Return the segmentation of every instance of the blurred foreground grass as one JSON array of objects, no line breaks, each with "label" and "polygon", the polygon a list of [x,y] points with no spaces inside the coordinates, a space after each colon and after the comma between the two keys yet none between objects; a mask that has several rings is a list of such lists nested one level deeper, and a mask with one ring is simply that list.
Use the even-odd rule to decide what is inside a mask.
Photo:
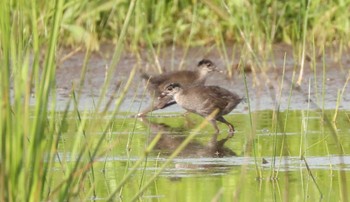
[{"label": "blurred foreground grass", "polygon": [[[105,113],[100,113],[101,105],[121,54],[125,49],[137,51],[139,47],[158,45],[156,46],[179,45],[185,47],[215,43],[221,46],[229,42],[236,42],[245,44],[257,52],[264,51],[275,42],[284,42],[292,44],[296,49],[304,50],[306,43],[317,46],[332,45],[349,46],[349,9],[350,1],[290,1],[286,2],[276,1],[175,1],[137,0],[125,1],[53,0],[49,1],[3,0],[0,4],[0,74],[1,81],[0,92],[0,201],[65,201],[76,198],[80,195],[80,199],[87,200],[96,195],[95,170],[95,160],[107,151],[100,147],[113,126],[114,116],[119,113],[118,108],[124,97],[136,70],[132,70],[128,79],[118,92],[115,110],[105,123],[100,126],[101,135],[93,144],[89,139],[89,132],[86,126],[90,124],[88,116],[98,119],[106,118]],[[116,45],[98,101],[93,112],[82,112],[77,110],[80,96],[75,94],[76,87],[72,87],[71,99],[67,104],[67,110],[61,115],[55,111],[56,86],[55,86],[57,50],[60,45],[76,46],[81,44],[87,48],[85,60],[87,61],[91,50],[96,50],[103,41],[114,41]],[[76,157],[73,163],[66,164],[60,161],[57,150],[60,139],[65,130],[69,105],[74,105],[74,113],[77,129],[71,141],[70,155]],[[53,183],[52,165],[58,160],[61,167],[63,176]],[[132,173],[126,173],[115,189],[111,191],[109,197],[113,199]],[[152,149],[152,143],[146,150],[138,165],[147,161],[148,151]],[[142,186],[137,190],[135,201],[148,186]],[[346,183],[342,183],[341,193],[346,200]],[[82,194],[81,187],[86,183],[90,185],[88,190]],[[145,185],[149,185],[160,173],[156,173]],[[129,148],[133,135],[131,131],[126,147]],[[34,107],[28,104],[32,96],[35,101]],[[82,73],[80,82],[84,81],[84,70]]]}]

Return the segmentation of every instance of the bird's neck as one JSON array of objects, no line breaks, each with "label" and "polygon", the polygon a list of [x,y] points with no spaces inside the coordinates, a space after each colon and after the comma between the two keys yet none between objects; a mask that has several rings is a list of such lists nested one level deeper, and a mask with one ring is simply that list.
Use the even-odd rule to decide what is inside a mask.
[{"label": "bird's neck", "polygon": [[176,93],[173,95],[174,100],[177,102],[179,100],[183,93],[183,89],[180,90]]},{"label": "bird's neck", "polygon": [[202,69],[198,71],[199,79],[201,80],[206,78],[208,74],[208,71]]}]

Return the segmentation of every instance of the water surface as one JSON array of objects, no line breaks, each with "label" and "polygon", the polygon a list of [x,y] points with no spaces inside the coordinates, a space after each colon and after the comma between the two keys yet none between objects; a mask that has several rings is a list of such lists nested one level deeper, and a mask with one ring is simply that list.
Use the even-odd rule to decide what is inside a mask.
[{"label": "water surface", "polygon": [[[219,124],[221,130],[220,134],[215,134],[211,125],[207,126],[196,135],[182,152],[175,158],[149,187],[142,196],[142,200],[149,201],[210,201],[215,198],[220,201],[247,200],[279,201],[283,200],[298,201],[302,200],[313,201],[317,200],[330,201],[343,201],[341,189],[347,190],[350,177],[350,160],[349,111],[341,111],[335,123],[327,122],[328,118],[334,116],[334,110],[328,110],[324,113],[316,111],[304,111],[298,110],[278,113],[280,120],[274,121],[275,112],[271,110],[253,112],[253,128],[250,127],[250,118],[248,114],[237,113],[227,116],[228,120],[234,124],[237,131],[233,138],[227,138],[227,127],[223,124]],[[95,194],[92,198],[103,199],[110,195],[128,171],[143,155],[146,148],[158,132],[162,132],[162,136],[152,151],[117,195],[122,195],[120,200],[129,201],[139,190],[160,168],[171,154],[202,121],[201,117],[194,115],[184,115],[176,113],[173,117],[161,116],[139,119],[121,116],[114,119],[111,129],[106,136],[99,155],[94,164],[94,177],[95,187],[91,188],[90,183],[86,181],[84,186],[86,190],[93,189]],[[76,130],[74,122],[67,123],[67,130],[62,137],[59,147],[59,155],[61,160],[75,162],[75,157],[70,154],[72,144]],[[96,120],[91,116],[91,124],[87,129],[81,145],[82,149],[87,144],[98,142],[102,134],[98,126],[105,124],[106,120]],[[61,165],[57,159],[56,174],[59,179],[61,173]]]}]

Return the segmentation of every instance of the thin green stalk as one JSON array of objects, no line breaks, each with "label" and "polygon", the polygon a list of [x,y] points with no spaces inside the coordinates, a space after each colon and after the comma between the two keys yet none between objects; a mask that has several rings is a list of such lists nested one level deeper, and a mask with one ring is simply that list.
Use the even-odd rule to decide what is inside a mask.
[{"label": "thin green stalk", "polygon": [[249,116],[250,130],[251,128],[249,140],[249,144],[252,143],[254,156],[255,166],[256,172],[258,176],[258,178],[261,178],[262,176],[262,172],[258,164],[257,157],[256,145],[255,140],[255,133],[254,128],[255,128],[253,124],[252,114],[250,100],[249,92],[248,87],[246,75],[244,69],[244,65],[245,64],[241,65],[241,72],[243,72],[243,77],[245,89],[246,99],[248,107]]},{"label": "thin green stalk", "polygon": [[148,161],[148,156],[146,156],[144,163],[143,169],[142,170],[141,177],[138,188],[141,189],[144,182],[145,175]]},{"label": "thin green stalk", "polygon": [[322,200],[323,196],[323,194],[313,174],[304,156],[302,156],[302,159],[304,162],[309,175],[312,179],[312,180],[316,187],[319,192],[320,196],[320,201]]},{"label": "thin green stalk", "polygon": [[69,191],[70,189],[73,185],[76,180],[78,180],[76,176],[79,174],[80,176],[80,172],[78,172],[79,165],[81,165],[81,161],[85,152],[85,150],[86,149],[82,148],[77,156],[77,157],[72,169],[69,170],[69,172],[65,172],[68,174],[57,186],[53,188],[48,197],[48,200],[53,199],[56,195],[54,194],[59,193],[57,197],[54,198],[59,198],[59,201],[62,201],[66,199],[72,197],[69,195]]},{"label": "thin green stalk", "polygon": [[146,38],[148,45],[151,50],[151,53],[153,57],[153,59],[155,63],[159,74],[163,73],[163,71],[160,64],[157,53],[156,52],[154,48],[151,40],[148,33],[146,33]]},{"label": "thin green stalk", "polygon": [[[306,111],[306,115],[304,115],[304,110],[303,112],[302,121],[301,134],[302,135],[300,139],[301,139],[299,150],[299,157],[301,157],[303,156],[306,149],[303,149],[303,147],[306,147],[306,143],[304,143],[304,139],[305,141],[307,140],[306,135],[307,135],[309,119],[310,107],[310,102],[308,102],[307,110]],[[308,100],[311,100],[311,78],[309,79],[308,92]]]},{"label": "thin green stalk", "polygon": [[82,68],[82,69],[79,82],[79,86],[77,99],[79,102],[82,91],[83,85],[84,87],[85,79],[88,67],[88,63],[91,55],[91,51],[90,47],[88,47],[85,54],[83,63]]},{"label": "thin green stalk", "polygon": [[183,69],[184,62],[186,57],[187,57],[188,51],[191,44],[191,40],[193,39],[194,26],[197,21],[197,6],[198,8],[196,1],[193,6],[191,23],[190,28],[190,33],[187,39],[186,44],[182,58],[180,62],[179,68],[180,70]]},{"label": "thin green stalk", "polygon": [[109,196],[107,200],[108,201],[113,201],[115,196],[120,189],[127,183],[130,178],[139,167],[144,161],[144,160],[153,149],[154,147],[160,139],[162,135],[162,133],[158,133],[152,141],[138,161],[129,169],[129,171],[119,183],[117,186],[117,187]]},{"label": "thin green stalk", "polygon": [[[39,86],[35,83],[32,82],[37,81],[40,79],[38,78],[39,72],[38,74],[39,68],[40,57],[39,42],[39,36],[37,24],[38,24],[37,19],[38,19],[37,14],[37,6],[36,1],[30,1],[31,7],[31,15],[32,35],[33,55],[33,69],[31,75],[31,81],[28,86],[29,87],[29,91],[31,91],[32,87],[35,86],[35,89],[39,89]],[[30,92],[28,95],[30,96]]]},{"label": "thin green stalk", "polygon": [[[134,77],[136,71],[136,67],[134,67],[131,71],[128,80],[125,85],[117,100],[116,101],[115,108],[111,115],[111,117],[115,117],[122,103],[129,88]],[[104,128],[101,137],[96,145],[96,146],[92,154],[92,159],[93,157],[94,159],[98,152],[98,149],[104,140],[104,139],[107,134],[110,127],[113,123],[113,119],[110,119]]]},{"label": "thin green stalk", "polygon": [[0,37],[0,61],[3,66],[0,69],[1,74],[0,75],[1,80],[0,91],[0,105],[1,103],[0,112],[0,135],[1,139],[0,144],[1,145],[0,158],[2,163],[0,165],[0,185],[3,189],[0,189],[0,200],[5,201],[16,200],[15,196],[12,190],[16,188],[16,181],[12,179],[11,173],[15,159],[11,159],[12,163],[8,165],[5,161],[10,163],[10,161],[6,159],[11,156],[11,149],[13,140],[9,139],[9,131],[13,131],[11,122],[12,116],[12,110],[10,96],[10,78],[11,65],[10,46],[9,40],[11,35],[10,26],[10,11],[11,11],[9,3],[5,1],[0,1],[0,7],[2,8],[0,14],[0,28],[1,32]]},{"label": "thin green stalk", "polygon": [[[295,65],[293,71],[292,75],[292,78],[290,82],[289,80],[290,86],[290,88],[288,98],[286,114],[284,120],[283,132],[287,130],[288,121],[290,110],[291,98],[292,100],[294,85],[294,81],[296,73],[296,66]],[[285,142],[287,141],[287,137],[284,133],[282,141],[282,147],[280,155],[280,163],[278,164],[282,165],[282,158],[284,155],[284,153],[283,152],[288,149],[286,148],[284,148],[288,146],[289,145]],[[276,173],[276,176],[278,176],[280,171],[281,167],[279,167]]]},{"label": "thin green stalk", "polygon": [[[67,103],[62,117],[59,124],[57,128],[58,129],[56,138],[53,141],[52,147],[51,147],[50,151],[52,151],[53,155],[51,155],[50,159],[49,159],[47,168],[49,169],[53,167],[55,162],[55,157],[57,158],[61,166],[63,167],[62,160],[61,162],[60,156],[56,151],[58,150],[59,142],[60,138],[61,139],[63,131],[65,121],[67,121],[68,113],[71,101],[71,98]],[[49,177],[48,182],[47,184],[49,185],[45,193],[44,191],[42,194],[47,194],[45,195],[46,196],[42,195],[42,198],[45,198],[47,201],[49,197],[50,198],[52,186],[53,178],[52,174],[50,177],[48,174],[48,177],[44,177],[45,179]],[[64,174],[65,174],[64,169],[62,169],[63,173]]]},{"label": "thin green stalk", "polygon": [[[277,140],[278,126],[282,133],[285,138],[285,132],[280,115],[280,107],[282,96],[283,89],[284,83],[285,73],[286,65],[285,67],[286,59],[286,52],[284,55],[283,69],[282,74],[282,79],[280,85],[280,90],[278,96],[277,113],[276,122],[277,122],[274,136],[273,141],[273,149],[274,147],[273,154],[273,161],[271,164],[271,172],[273,172],[269,175],[274,179],[277,178],[277,173],[275,167],[276,158],[277,154]],[[282,144],[280,153],[282,153],[284,146],[283,148],[283,144]]]},{"label": "thin green stalk", "polygon": [[[200,125],[201,126],[197,127],[194,131],[193,130],[190,134],[176,149],[168,158],[155,174],[150,178],[148,182],[146,182],[142,188],[140,188],[139,192],[135,194],[135,196],[129,201],[135,201],[139,199],[140,197],[148,187],[160,174],[172,161],[190,142],[198,133],[199,131],[205,127],[208,123],[207,119],[206,121],[205,119]],[[216,110],[208,117],[209,121],[213,116],[214,117],[217,112],[217,110]]]},{"label": "thin green stalk", "polygon": [[[136,125],[137,120],[135,117],[133,127],[131,131],[128,133],[128,137],[125,150],[126,148],[127,159],[127,163],[125,167],[125,173],[123,174],[126,174],[129,169],[130,163],[130,151],[133,149],[131,148],[133,137],[134,137]],[[123,187],[120,189],[119,196],[121,196],[122,195]],[[147,161],[147,155],[145,158],[145,165]]]},{"label": "thin green stalk", "polygon": [[111,62],[106,73],[107,73],[102,89],[99,100],[98,99],[96,110],[99,110],[103,100],[104,100],[107,90],[108,86],[110,85],[110,81],[111,79],[114,75],[116,68],[121,56],[123,50],[125,37],[126,37],[127,31],[131,18],[132,15],[134,11],[135,5],[137,1],[138,0],[131,0],[129,6],[128,10],[122,29],[116,45],[115,48]]},{"label": "thin green stalk", "polygon": [[300,64],[301,69],[300,67],[299,77],[297,83],[300,87],[303,77],[303,75],[305,62],[306,42],[306,37],[307,33],[308,19],[309,8],[311,0],[307,0],[306,7],[303,20],[302,37],[302,52]]},{"label": "thin green stalk", "polygon": [[325,53],[325,49],[324,47],[322,48],[323,52],[322,56],[323,60],[322,58],[323,69],[322,74],[323,72],[322,83],[322,117],[326,116],[325,115],[324,113],[325,101],[326,85],[326,81],[327,77],[326,72],[326,61],[325,57],[326,57]]},{"label": "thin green stalk", "polygon": [[228,74],[229,78],[233,77],[232,76],[232,66],[229,61],[227,50],[222,33],[220,34],[219,35],[221,48],[223,52],[224,59],[226,66],[226,67]]},{"label": "thin green stalk", "polygon": [[[87,141],[87,137],[85,127],[85,121],[83,122],[81,117],[80,112],[78,109],[78,104],[77,97],[74,90],[73,91],[72,93],[73,101],[78,120],[78,129],[80,126],[84,126],[82,129],[82,135],[84,136],[85,140],[86,141]],[[93,162],[94,160],[91,153],[90,149],[88,147],[89,163],[91,164],[90,168],[92,180],[91,184],[93,188],[93,196],[96,197],[96,190],[95,190],[93,185],[95,181],[95,177],[94,166]],[[83,178],[86,176],[84,175],[88,173],[86,172],[85,171],[82,177]]]},{"label": "thin green stalk", "polygon": [[337,99],[336,103],[335,110],[333,117],[332,122],[336,122],[336,119],[338,114],[339,106],[341,101],[340,100],[342,99],[341,94],[341,90],[338,90],[337,93]]},{"label": "thin green stalk", "polygon": [[317,69],[318,71],[317,63],[316,59],[317,59],[316,53],[315,40],[313,36],[312,46],[313,48],[313,55],[311,68],[313,69],[313,73],[314,87],[314,92],[316,93],[314,93],[316,97],[316,102],[320,101],[319,100],[318,85],[318,80]]},{"label": "thin green stalk", "polygon": [[350,72],[349,70],[347,78],[342,89],[338,95],[337,104],[335,113],[333,117],[333,122],[335,122],[337,117],[339,105],[341,104],[341,101],[344,95],[345,91],[350,79]]},{"label": "thin green stalk", "polygon": [[175,63],[174,65],[175,59],[175,55],[177,48],[176,49],[177,34],[178,34],[177,31],[176,29],[173,35],[171,54],[171,61],[170,70],[173,71],[174,71],[174,69]]}]

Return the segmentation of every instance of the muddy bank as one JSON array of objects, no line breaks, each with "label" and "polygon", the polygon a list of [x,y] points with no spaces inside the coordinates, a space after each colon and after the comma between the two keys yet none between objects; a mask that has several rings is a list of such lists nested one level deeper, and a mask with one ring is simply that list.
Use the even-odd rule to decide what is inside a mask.
[{"label": "muddy bank", "polygon": [[[145,50],[137,54],[133,53],[124,53],[116,69],[104,103],[108,102],[118,90],[128,79],[131,69],[135,66],[151,74],[158,74],[159,66],[164,71],[170,71],[178,69],[194,69],[200,59],[207,58],[211,60],[220,68],[227,72],[223,74],[215,73],[207,80],[207,85],[218,85],[247,97],[243,74],[237,67],[241,57],[246,69],[246,82],[248,89],[251,107],[253,111],[257,110],[274,109],[279,105],[281,110],[292,109],[316,109],[315,103],[319,106],[328,109],[336,109],[338,92],[344,88],[350,67],[350,53],[345,53],[336,61],[334,56],[336,52],[329,51],[324,59],[326,67],[325,87],[324,100],[323,96],[323,58],[318,56],[315,65],[308,57],[305,64],[304,76],[300,87],[291,91],[291,83],[293,76],[293,70],[297,65],[297,69],[294,80],[296,80],[299,73],[299,62],[293,60],[292,47],[282,44],[273,46],[273,53],[266,59],[260,59],[260,66],[252,66],[252,61],[239,53],[237,49],[228,48],[228,55],[233,56],[229,66],[233,73],[232,78],[228,77],[227,64],[217,48],[190,48],[185,58],[185,51],[179,48],[168,47],[160,51],[156,61],[150,50]],[[81,91],[81,97],[79,106],[80,110],[92,110],[99,97],[100,90],[103,85],[106,75],[106,70],[114,50],[112,45],[104,45],[100,52],[93,53],[89,61],[85,81]],[[59,63],[57,71],[57,110],[63,110],[69,98],[73,83],[79,83],[85,52],[79,51]],[[151,100],[144,87],[145,83],[140,78],[137,71],[120,111],[136,113],[147,106]],[[346,86],[339,108],[350,111],[350,88]],[[155,111],[159,113],[182,111],[179,107],[174,106],[163,110]],[[239,105],[234,112],[243,113],[248,111],[247,103]],[[73,50],[66,49],[59,52],[61,59]],[[285,78],[281,87],[284,59],[286,54],[285,68]],[[288,102],[290,93],[292,93],[289,107]],[[316,68],[315,72],[311,67]],[[279,96],[282,89],[281,98]],[[35,104],[33,99],[31,104]],[[109,110],[113,109],[113,104]]]}]

